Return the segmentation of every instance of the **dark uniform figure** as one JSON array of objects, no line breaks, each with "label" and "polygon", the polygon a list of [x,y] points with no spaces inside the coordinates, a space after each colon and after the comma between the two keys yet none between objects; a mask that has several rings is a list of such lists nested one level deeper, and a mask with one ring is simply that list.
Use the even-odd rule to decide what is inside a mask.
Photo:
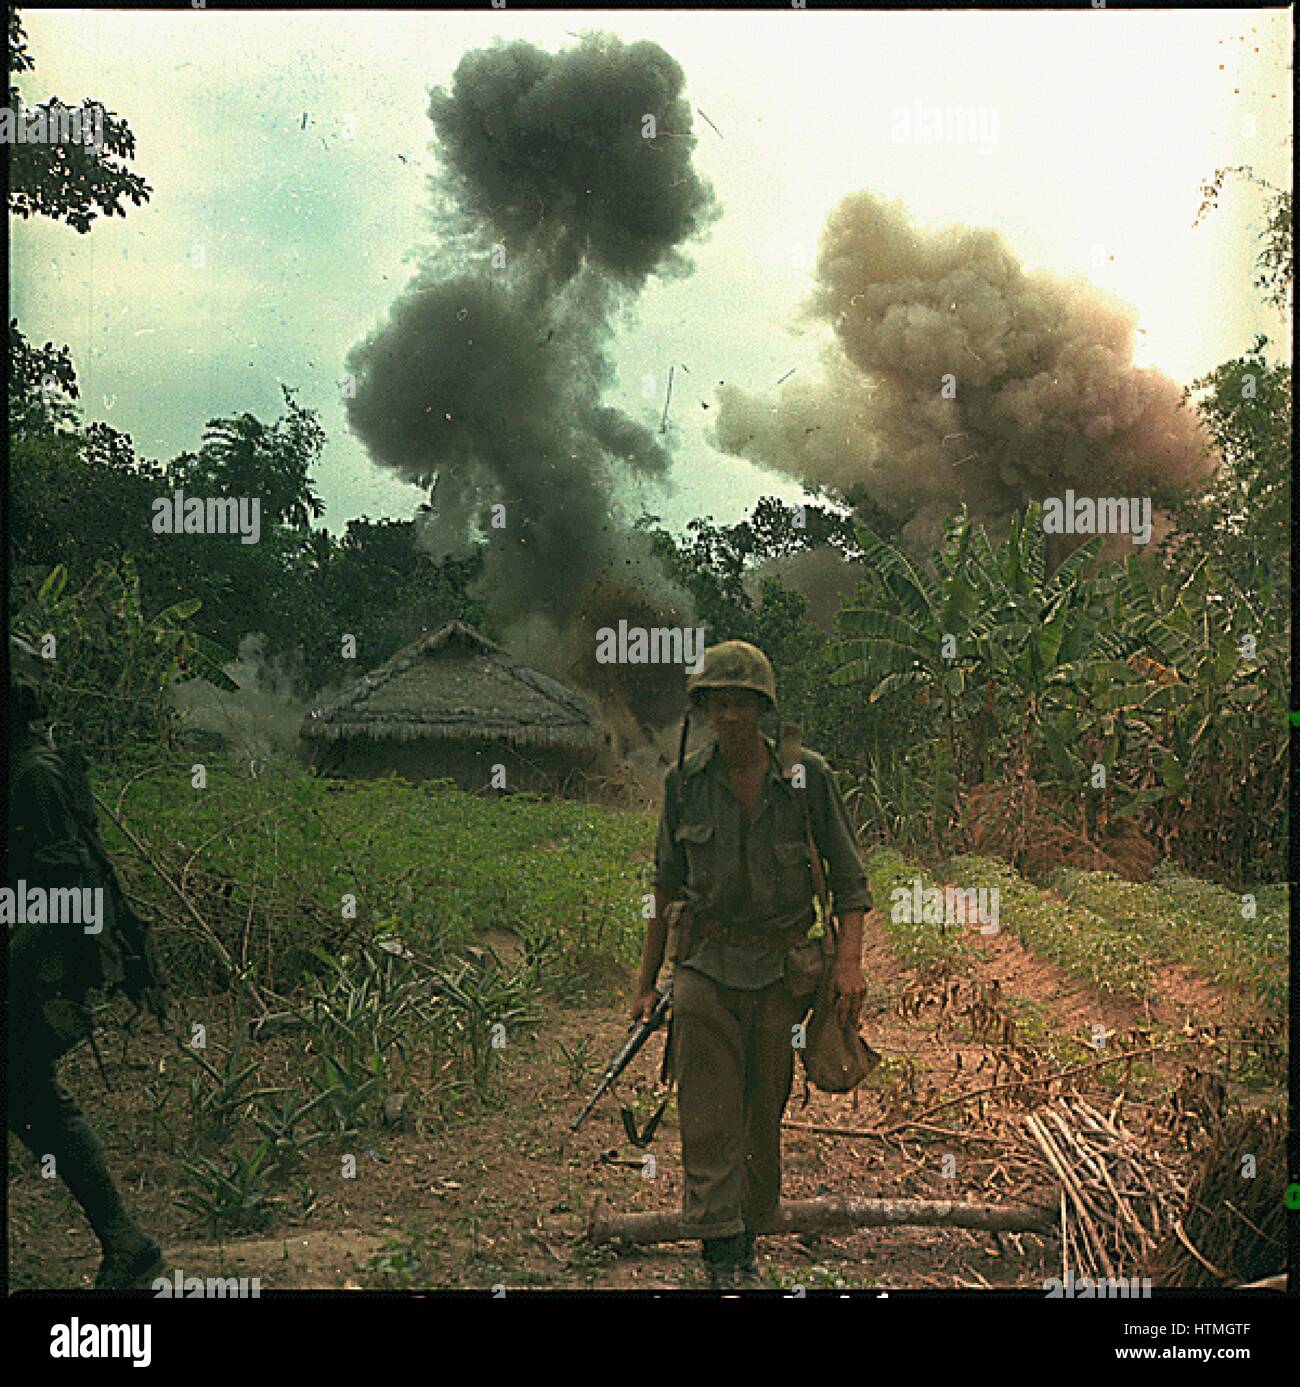
[{"label": "dark uniform figure", "polygon": [[7,883],[13,889],[103,888],[99,932],[88,934],[80,923],[29,922],[9,925],[8,1126],[39,1160],[54,1157],[56,1173],[81,1205],[103,1251],[95,1286],[110,1289],[128,1288],[148,1279],[162,1266],[161,1248],[131,1219],[106,1168],[99,1143],[72,1096],[55,1079],[58,1059],[90,1036],[94,1027],[87,997],[94,987],[116,988],[161,1014],[161,976],[147,926],[131,911],[100,844],[84,760],[75,749],[61,755],[40,738],[39,657],[27,643],[11,639],[10,731],[8,752],[9,816]]},{"label": "dark uniform figure", "polygon": [[759,716],[776,702],[771,667],[761,650],[736,640],[706,650],[700,670],[687,681],[692,703],[710,718],[718,738],[668,773],[656,849],[656,917],[648,931],[633,1015],[646,1015],[663,955],[667,906],[676,899],[688,902],[691,923],[688,949],[676,962],[673,986],[673,1067],[677,1083],[684,1172],[683,1220],[701,1242],[713,1287],[757,1284],[754,1242],[778,1206],[781,1186],[780,1125],[793,1082],[796,1028],[810,1010],[823,967],[821,941],[807,939],[815,917],[807,824],[827,869],[842,930],[833,976],[841,1014],[856,1019],[864,986],[860,958],[862,913],[871,908],[870,893],[842,797],[825,761],[813,751],[802,751],[803,789],[785,778],[774,744],[758,730]]}]

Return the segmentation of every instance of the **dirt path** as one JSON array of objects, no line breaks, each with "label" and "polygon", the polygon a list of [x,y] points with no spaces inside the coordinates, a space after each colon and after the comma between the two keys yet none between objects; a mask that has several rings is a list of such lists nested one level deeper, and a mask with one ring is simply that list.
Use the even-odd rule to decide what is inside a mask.
[{"label": "dirt path", "polygon": [[[180,1159],[151,1140],[143,1086],[167,1051],[161,1038],[133,1040],[128,1056],[105,1055],[119,1095],[107,1102],[88,1056],[75,1055],[66,1067],[134,1207],[167,1248],[167,1275],[259,1277],[263,1289],[430,1287],[672,1288],[701,1283],[696,1245],[678,1244],[616,1253],[587,1244],[584,1232],[598,1198],[624,1211],[676,1208],[681,1198],[680,1155],[672,1108],[653,1147],[653,1179],[623,1132],[616,1105],[606,1097],[577,1136],[568,1137],[567,1125],[624,1034],[623,997],[613,993],[598,1003],[566,1008],[548,1000],[535,1038],[510,1049],[499,1067],[497,1105],[446,1125],[421,1112],[419,1091],[411,1092],[409,1127],[365,1133],[344,1151],[337,1140],[312,1149],[295,1189],[278,1197],[267,1228],[245,1236],[206,1240],[176,1201]],[[1007,928],[992,938],[971,932],[978,952],[965,977],[920,974],[900,967],[881,928],[869,927],[863,945],[869,990],[863,1029],[886,1061],[855,1100],[796,1090],[788,1116],[797,1123],[881,1130],[944,1098],[1022,1073],[1026,1062],[1059,1068],[1062,1046],[1081,1056],[1099,1022],[1114,1045],[1150,1029],[1217,1013],[1221,1000],[1206,983],[1172,969],[1149,1016],[1136,1006],[1094,997],[1054,965],[1032,955]],[[998,1111],[960,1104],[887,1142],[787,1131],[785,1193],[793,1199],[828,1194],[1053,1202],[1054,1182],[1003,1144]],[[761,1245],[770,1286],[1039,1287],[1058,1257],[1053,1243],[1030,1235],[1014,1240],[964,1230],[873,1229],[837,1237],[765,1239]],[[97,1261],[95,1245],[62,1186],[42,1180],[16,1142],[11,1148],[11,1285],[88,1285]],[[622,1088],[647,1115],[663,1041],[654,1039]],[[593,1070],[579,1081],[561,1046],[574,1053],[585,1039]],[[1178,1067],[1172,1059],[1147,1081],[1153,1100]],[[355,1157],[355,1175],[344,1175],[345,1155]]]}]

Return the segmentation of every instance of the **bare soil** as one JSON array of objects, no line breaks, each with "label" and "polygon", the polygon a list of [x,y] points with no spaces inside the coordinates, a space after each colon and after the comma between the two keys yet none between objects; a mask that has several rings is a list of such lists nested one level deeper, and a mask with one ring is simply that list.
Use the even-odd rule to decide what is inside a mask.
[{"label": "bare soil", "polygon": [[[177,1060],[173,1043],[155,1033],[101,1047],[115,1092],[107,1095],[88,1052],[68,1057],[60,1077],[81,1099],[131,1208],[165,1247],[167,1275],[259,1277],[262,1290],[325,1288],[670,1288],[702,1284],[697,1246],[685,1243],[619,1251],[590,1244],[584,1234],[598,1199],[627,1211],[677,1207],[682,1194],[679,1149],[671,1107],[653,1147],[653,1178],[624,1134],[615,1102],[606,1097],[574,1137],[567,1126],[625,1033],[628,978],[616,979],[606,999],[568,1008],[548,999],[535,1038],[508,1047],[499,1066],[494,1103],[449,1122],[423,1109],[418,1086],[409,1093],[405,1123],[311,1148],[299,1179],[315,1196],[286,1191],[263,1229],[213,1238],[176,1202],[185,1150],[171,1150],[153,1126],[144,1085]],[[966,977],[922,976],[900,967],[881,931],[869,927],[863,949],[869,989],[862,1029],[886,1061],[854,1098],[804,1092],[800,1073],[788,1115],[791,1122],[881,1131],[916,1118],[887,1139],[841,1137],[792,1128],[785,1136],[785,1194],[794,1199],[823,1195],[896,1196],[1055,1205],[1057,1187],[1047,1171],[1006,1141],[1009,1124],[1046,1090],[1007,1090],[923,1117],[923,1110],[965,1091],[1107,1056],[1087,1046],[1097,1022],[1107,1027],[1107,1045],[1128,1044],[1152,1030],[1220,1017],[1224,998],[1187,969],[1168,969],[1152,1012],[1092,995],[1008,934],[974,935],[981,955]],[[816,1238],[767,1238],[759,1244],[768,1285],[898,1288],[1036,1287],[1060,1265],[1054,1237],[892,1227]],[[25,1150],[10,1138],[10,1287],[88,1287],[99,1251],[78,1209],[59,1182],[43,1179]],[[644,1121],[653,1105],[662,1041],[654,1039],[620,1088]],[[1128,1082],[1135,1103],[1157,1104],[1182,1072],[1176,1053]],[[573,1051],[586,1037],[594,1068],[579,1083],[560,1046]],[[1098,1071],[1096,1089],[1113,1102],[1116,1067]],[[355,1177],[344,1176],[345,1155],[355,1156]]]}]

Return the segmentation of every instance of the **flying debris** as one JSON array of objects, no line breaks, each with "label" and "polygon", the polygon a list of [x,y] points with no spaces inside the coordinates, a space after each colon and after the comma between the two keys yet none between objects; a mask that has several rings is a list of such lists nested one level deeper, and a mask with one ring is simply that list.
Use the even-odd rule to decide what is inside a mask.
[{"label": "flying debris", "polygon": [[698,113],[701,117],[719,136],[719,138],[723,138],[717,127],[702,109],[696,108]]}]

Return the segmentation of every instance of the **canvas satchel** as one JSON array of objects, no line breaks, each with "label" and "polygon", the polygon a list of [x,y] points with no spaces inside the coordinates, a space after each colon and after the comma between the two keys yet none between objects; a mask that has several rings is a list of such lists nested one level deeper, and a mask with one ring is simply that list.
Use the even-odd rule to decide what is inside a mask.
[{"label": "canvas satchel", "polygon": [[[827,1093],[848,1093],[855,1089],[880,1061],[880,1056],[867,1045],[854,1022],[842,1023],[836,1015],[833,970],[839,939],[838,923],[832,911],[823,864],[813,834],[806,790],[795,788],[801,804],[815,890],[822,909],[823,929],[823,963],[821,977],[807,1024],[802,1058],[809,1084]],[[797,761],[798,727],[788,723],[782,730],[782,767]]]}]

